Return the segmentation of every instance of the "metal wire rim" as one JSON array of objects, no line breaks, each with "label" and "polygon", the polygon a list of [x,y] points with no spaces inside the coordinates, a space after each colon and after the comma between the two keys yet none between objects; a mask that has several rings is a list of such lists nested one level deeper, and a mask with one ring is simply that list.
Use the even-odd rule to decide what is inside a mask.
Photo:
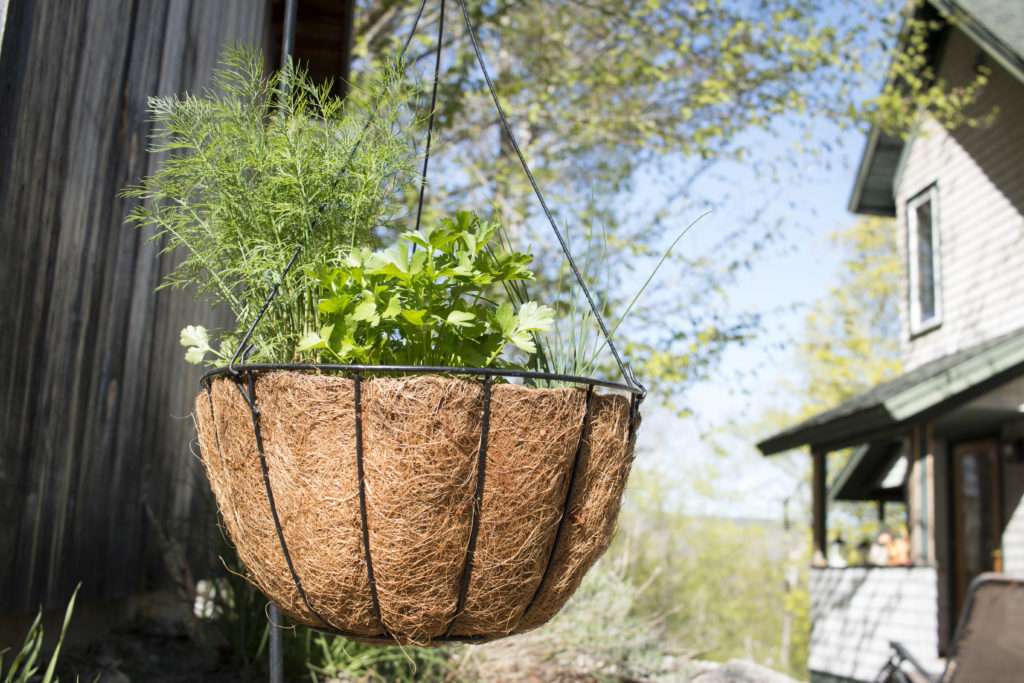
[{"label": "metal wire rim", "polygon": [[547,380],[614,389],[628,392],[642,400],[646,397],[646,390],[641,386],[634,386],[624,383],[559,373],[503,368],[479,368],[444,366],[384,365],[326,364],[318,363],[251,363],[219,368],[205,373],[199,381],[205,390],[213,378],[220,376],[234,376],[251,371],[261,372],[270,371],[314,371],[366,376],[396,374],[434,374],[481,377],[512,377],[522,379]]}]

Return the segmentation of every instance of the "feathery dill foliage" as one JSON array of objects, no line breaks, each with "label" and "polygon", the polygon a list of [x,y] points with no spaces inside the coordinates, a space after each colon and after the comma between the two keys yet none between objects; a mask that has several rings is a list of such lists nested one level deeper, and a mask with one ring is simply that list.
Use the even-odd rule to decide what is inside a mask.
[{"label": "feathery dill foliage", "polygon": [[[402,190],[419,180],[407,131],[420,123],[411,118],[407,104],[414,94],[399,64],[390,64],[343,101],[329,95],[329,85],[313,85],[304,69],[292,67],[265,76],[261,54],[235,45],[227,49],[214,73],[213,86],[198,96],[151,98],[148,106],[159,129],[151,152],[168,154],[159,169],[123,194],[143,200],[128,218],[139,226],[153,226],[167,253],[184,247],[188,255],[165,279],[161,287],[195,284],[197,296],[205,296],[213,305],[226,304],[237,318],[236,330],[223,331],[218,356],[229,358],[244,329],[255,317],[299,244],[305,245],[253,337],[256,350],[253,361],[288,361],[294,359],[300,331],[319,328],[317,284],[306,274],[321,270],[355,247],[374,246],[395,230],[394,222],[402,208]],[[279,86],[288,83],[286,95]]]}]

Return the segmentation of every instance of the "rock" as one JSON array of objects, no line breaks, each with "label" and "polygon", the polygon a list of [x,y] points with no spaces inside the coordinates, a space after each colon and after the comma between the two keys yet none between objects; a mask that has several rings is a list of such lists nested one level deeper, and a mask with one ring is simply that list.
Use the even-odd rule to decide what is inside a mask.
[{"label": "rock", "polygon": [[746,660],[732,660],[711,670],[703,672],[690,679],[690,683],[798,683],[795,679],[773,670]]}]

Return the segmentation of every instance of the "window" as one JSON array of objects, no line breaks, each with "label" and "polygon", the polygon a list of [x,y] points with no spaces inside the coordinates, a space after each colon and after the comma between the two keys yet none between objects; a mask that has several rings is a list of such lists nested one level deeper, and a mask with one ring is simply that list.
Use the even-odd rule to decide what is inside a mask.
[{"label": "window", "polygon": [[941,322],[940,253],[937,186],[933,186],[908,201],[906,215],[908,231],[908,256],[910,320],[910,335],[920,334],[939,326]]}]

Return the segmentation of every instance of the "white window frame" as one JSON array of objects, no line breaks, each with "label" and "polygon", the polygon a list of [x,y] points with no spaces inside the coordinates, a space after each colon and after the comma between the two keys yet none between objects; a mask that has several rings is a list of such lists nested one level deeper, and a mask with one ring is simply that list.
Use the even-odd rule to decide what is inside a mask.
[{"label": "white window frame", "polygon": [[[938,205],[938,186],[933,184],[907,201],[905,219],[908,237],[907,245],[909,317],[911,338],[939,327],[942,322],[942,297],[940,224]],[[920,278],[918,252],[918,239],[917,208],[926,203],[931,203],[931,215],[932,265],[935,315],[931,318],[922,322],[919,282]]]}]

